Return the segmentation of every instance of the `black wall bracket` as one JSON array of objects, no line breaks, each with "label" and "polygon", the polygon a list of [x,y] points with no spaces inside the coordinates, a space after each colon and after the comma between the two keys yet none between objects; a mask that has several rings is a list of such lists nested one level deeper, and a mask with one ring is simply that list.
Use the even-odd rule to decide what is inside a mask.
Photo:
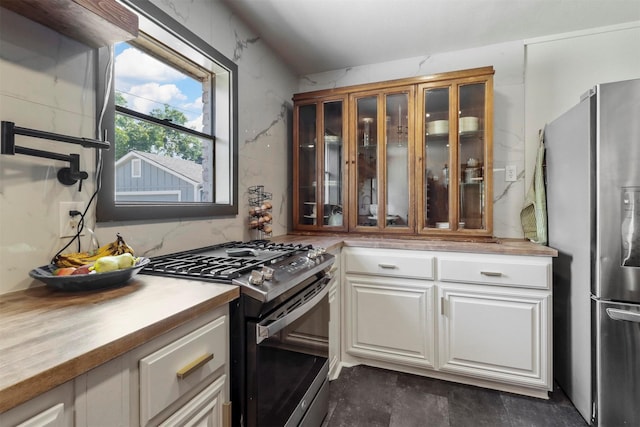
[{"label": "black wall bracket", "polygon": [[82,181],[88,178],[88,173],[79,169],[80,159],[79,154],[72,154],[66,155],[35,149],[17,146],[15,144],[15,135],[19,135],[69,143],[78,144],[86,148],[109,149],[110,143],[106,141],[76,137],[19,127],[12,122],[6,121],[1,121],[1,128],[0,154],[6,154],[11,155],[20,154],[69,162],[70,166],[60,169],[57,174],[59,182],[65,185],[72,185],[79,181],[79,192],[82,188]]}]

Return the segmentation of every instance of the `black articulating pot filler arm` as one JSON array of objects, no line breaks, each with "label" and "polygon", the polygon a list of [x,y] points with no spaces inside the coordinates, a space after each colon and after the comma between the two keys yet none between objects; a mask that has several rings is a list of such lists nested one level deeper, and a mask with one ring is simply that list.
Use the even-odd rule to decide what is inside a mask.
[{"label": "black articulating pot filler arm", "polygon": [[78,144],[86,148],[108,149],[111,146],[109,142],[86,138],[76,137],[19,127],[12,122],[6,121],[2,121],[1,126],[0,154],[6,154],[10,155],[21,154],[69,162],[70,166],[60,169],[57,174],[59,182],[65,185],[72,185],[79,181],[79,192],[82,188],[82,181],[88,178],[87,172],[79,170],[80,157],[79,154],[72,154],[66,155],[35,149],[17,146],[15,144],[15,135],[19,135],[69,143]]}]

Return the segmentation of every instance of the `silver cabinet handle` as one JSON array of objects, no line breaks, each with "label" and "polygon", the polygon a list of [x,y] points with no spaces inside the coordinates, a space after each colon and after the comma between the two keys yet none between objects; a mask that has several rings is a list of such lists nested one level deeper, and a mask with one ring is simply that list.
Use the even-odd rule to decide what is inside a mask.
[{"label": "silver cabinet handle", "polygon": [[386,269],[396,269],[397,267],[396,265],[392,264],[386,264],[380,263],[377,265],[381,268]]},{"label": "silver cabinet handle", "polygon": [[610,318],[615,320],[635,322],[636,323],[640,323],[640,313],[637,313],[619,309],[607,308],[606,311]]},{"label": "silver cabinet handle", "polygon": [[503,273],[499,272],[485,271],[481,271],[480,274],[485,276],[496,277],[501,277]]}]

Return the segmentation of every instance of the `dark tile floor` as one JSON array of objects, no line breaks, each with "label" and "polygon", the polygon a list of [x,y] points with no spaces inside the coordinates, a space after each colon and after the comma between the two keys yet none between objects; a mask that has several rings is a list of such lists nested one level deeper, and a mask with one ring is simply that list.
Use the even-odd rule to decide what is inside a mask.
[{"label": "dark tile floor", "polygon": [[350,368],[343,368],[339,377],[330,383],[330,396],[329,413],[322,427],[432,427],[467,427],[471,426],[510,427],[583,427],[587,425],[561,390],[556,388],[548,400],[533,398],[402,373],[364,366],[357,366]]}]

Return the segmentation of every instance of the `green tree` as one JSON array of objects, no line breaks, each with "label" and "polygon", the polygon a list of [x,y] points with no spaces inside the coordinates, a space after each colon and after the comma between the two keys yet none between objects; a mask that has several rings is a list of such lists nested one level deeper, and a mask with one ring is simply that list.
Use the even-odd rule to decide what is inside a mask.
[{"label": "green tree", "polygon": [[[116,113],[115,122],[115,154],[116,160],[133,150],[163,155],[169,157],[176,157],[200,163],[202,162],[202,142],[197,138],[174,129],[137,119],[121,114]],[[188,118],[180,111],[165,104],[163,108],[153,109],[149,114],[150,116],[179,125],[184,126]],[[116,92],[116,105],[127,107],[127,102],[121,93]]]}]

